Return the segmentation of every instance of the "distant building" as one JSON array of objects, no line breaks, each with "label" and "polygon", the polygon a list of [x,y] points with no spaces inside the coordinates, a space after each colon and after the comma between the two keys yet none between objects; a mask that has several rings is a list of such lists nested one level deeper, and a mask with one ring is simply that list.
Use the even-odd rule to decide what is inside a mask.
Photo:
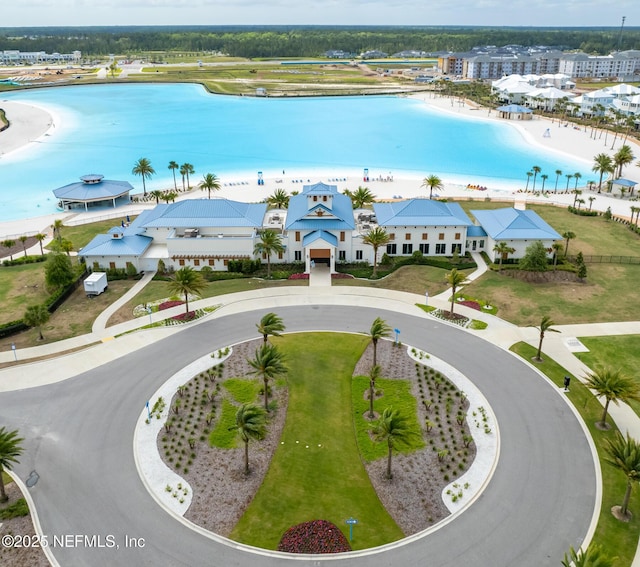
[{"label": "distant building", "polygon": [[54,63],[79,63],[82,58],[81,51],[75,51],[69,54],[64,54],[56,53],[48,54],[43,51],[35,52],[23,52],[16,50],[5,50],[0,52],[0,63],[4,65],[18,65],[31,64]]},{"label": "distant building", "polygon": [[380,59],[387,58],[388,54],[384,52],[376,50],[370,50],[363,53],[359,56],[363,59]]}]

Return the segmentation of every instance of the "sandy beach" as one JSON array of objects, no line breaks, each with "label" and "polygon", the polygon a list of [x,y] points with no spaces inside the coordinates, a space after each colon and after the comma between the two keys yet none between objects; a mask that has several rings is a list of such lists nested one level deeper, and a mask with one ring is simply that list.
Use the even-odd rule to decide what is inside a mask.
[{"label": "sandy beach", "polygon": [[[411,96],[440,111],[469,117],[483,121],[501,121],[516,129],[529,144],[539,146],[551,151],[584,161],[587,168],[591,169],[594,156],[600,153],[612,155],[625,143],[623,135],[614,136],[610,133],[592,137],[590,129],[579,129],[570,123],[566,126],[550,119],[535,116],[531,121],[510,121],[498,118],[495,112],[460,100],[425,92]],[[253,172],[231,176],[220,175],[222,189],[215,196],[249,202],[261,201],[277,189],[283,189],[288,192],[301,191],[303,185],[320,181],[336,185],[339,191],[366,186],[381,200],[418,197],[428,195],[428,189],[421,187],[423,178],[433,173],[425,171],[423,176],[412,178],[370,168],[368,183],[352,172],[323,172],[323,177],[314,172],[303,175],[286,174],[264,178],[264,185],[258,186]],[[0,155],[19,150],[47,133],[49,129],[55,127],[54,117],[44,109],[28,104],[0,100],[0,108],[4,109],[12,125],[0,134]],[[573,195],[553,194],[542,196],[522,193],[526,183],[525,174],[520,186],[506,187],[489,186],[482,192],[443,178],[444,189],[438,192],[441,197],[462,197],[472,199],[498,199],[511,200],[521,203],[532,202],[565,204],[573,202]],[[114,211],[101,210],[89,213],[61,213],[28,219],[0,223],[0,238],[7,238],[22,234],[47,231],[55,218],[69,219],[72,215],[76,221],[85,216],[89,218],[108,215]],[[585,186],[589,179],[598,180],[598,174],[594,173],[592,178],[580,180],[578,187],[585,191],[583,198],[592,194],[596,198],[592,205],[594,209],[603,211],[610,206],[613,214],[629,218],[631,202],[627,199],[587,191]],[[640,145],[630,138],[625,142],[632,146],[636,159],[633,164],[624,168],[623,177],[640,182]],[[179,198],[201,198],[206,195],[197,189]],[[553,189],[555,177],[551,174],[547,182],[547,188]],[[152,203],[146,205],[131,205],[130,208],[153,207]],[[566,186],[563,178],[559,188]],[[467,183],[475,183],[472,178]]]}]

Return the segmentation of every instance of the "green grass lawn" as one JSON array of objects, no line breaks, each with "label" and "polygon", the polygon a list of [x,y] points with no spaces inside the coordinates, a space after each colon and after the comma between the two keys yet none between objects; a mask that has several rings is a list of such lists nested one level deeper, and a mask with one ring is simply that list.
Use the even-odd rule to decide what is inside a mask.
[{"label": "green grass lawn", "polygon": [[359,456],[354,430],[351,400],[352,371],[369,340],[363,336],[314,333],[287,336],[275,341],[287,356],[289,403],[286,421],[280,445],[276,451],[263,484],[244,515],[231,534],[231,539],[266,549],[275,549],[282,535],[293,525],[316,519],[325,519],[334,523],[348,536],[347,518],[354,517],[360,520],[354,532],[353,549],[365,549],[401,539],[403,534],[381,504],[370,482]]},{"label": "green grass lawn", "polygon": [[[607,366],[619,369],[628,376],[636,380],[640,387],[640,375],[637,370],[640,366],[640,336],[636,335],[620,335],[622,336],[592,337],[579,338],[581,342],[588,348],[590,352],[575,353],[578,358],[593,370],[598,366]],[[630,405],[640,417],[640,402],[631,401]]]},{"label": "green grass lawn", "polygon": [[[626,490],[626,479],[624,475],[603,461],[605,440],[614,438],[617,429],[609,416],[607,420],[611,427],[608,431],[603,431],[595,427],[595,423],[601,419],[602,407],[588,389],[575,377],[571,383],[571,389],[566,395],[581,415],[587,426],[596,446],[601,463],[603,487],[602,505],[597,528],[592,541],[602,545],[609,557],[619,556],[617,567],[630,567],[636,551],[640,529],[640,490],[636,483],[630,500],[629,509],[633,514],[631,521],[627,523],[616,520],[610,511],[613,506],[621,504]],[[559,387],[563,386],[563,377],[572,374],[547,356],[543,362],[535,365]],[[524,343],[517,343],[510,349],[529,362],[536,352],[535,348]]]}]

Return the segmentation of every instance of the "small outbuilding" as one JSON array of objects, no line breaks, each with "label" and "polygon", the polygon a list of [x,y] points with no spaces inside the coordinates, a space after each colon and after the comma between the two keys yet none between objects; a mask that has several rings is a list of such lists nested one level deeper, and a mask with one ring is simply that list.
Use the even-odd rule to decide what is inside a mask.
[{"label": "small outbuilding", "polygon": [[78,207],[84,207],[85,211],[91,206],[102,206],[111,204],[114,208],[119,204],[127,204],[130,200],[129,194],[133,189],[132,185],[125,181],[105,180],[102,175],[96,174],[90,174],[80,177],[80,182],[73,183],[59,188],[53,191],[55,197],[59,200],[58,207],[63,210],[69,210]]},{"label": "small outbuilding", "polygon": [[621,193],[629,192],[629,195],[632,195],[635,188],[638,182],[632,180],[621,178],[611,181],[611,193],[617,188]]},{"label": "small outbuilding", "polygon": [[501,106],[496,109],[500,118],[503,118],[511,120],[531,120],[533,117],[533,111],[529,108],[516,104],[509,104],[507,105]]}]

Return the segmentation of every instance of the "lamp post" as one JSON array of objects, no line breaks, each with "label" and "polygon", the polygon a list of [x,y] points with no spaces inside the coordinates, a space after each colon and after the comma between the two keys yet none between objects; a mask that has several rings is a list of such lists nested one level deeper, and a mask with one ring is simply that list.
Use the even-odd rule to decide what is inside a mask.
[{"label": "lamp post", "polygon": [[146,309],[148,314],[149,314],[150,324],[152,324],[152,308],[149,306],[148,305]]},{"label": "lamp post", "polygon": [[11,348],[13,352],[15,361],[17,361],[17,354],[16,347],[15,343],[11,343]]},{"label": "lamp post", "polygon": [[429,293],[427,289],[425,292],[425,305],[428,306],[429,304]]}]

